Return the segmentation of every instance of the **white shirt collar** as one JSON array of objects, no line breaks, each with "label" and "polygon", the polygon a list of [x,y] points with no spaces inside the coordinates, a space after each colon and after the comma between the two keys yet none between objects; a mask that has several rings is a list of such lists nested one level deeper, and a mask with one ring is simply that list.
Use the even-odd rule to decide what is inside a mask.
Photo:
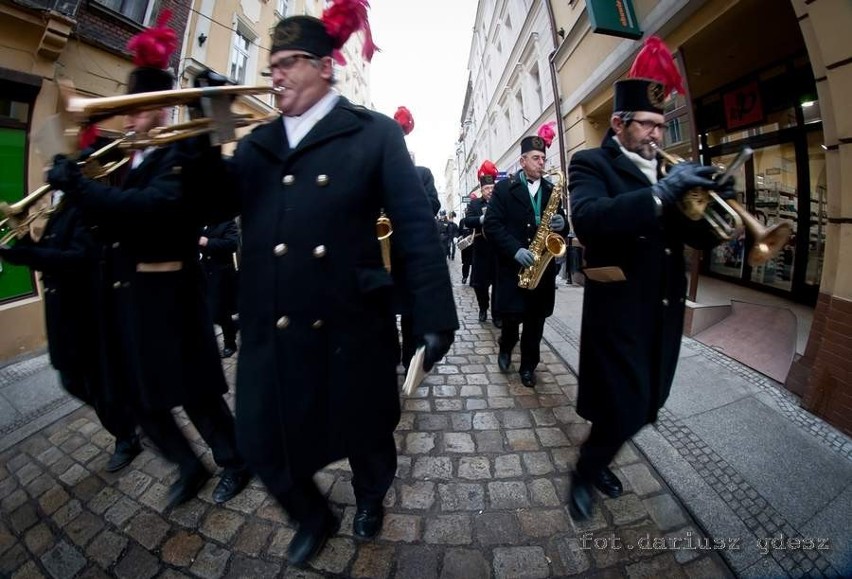
[{"label": "white shirt collar", "polygon": [[289,144],[291,148],[295,148],[299,143],[321,119],[325,117],[334,107],[341,96],[336,90],[332,88],[315,104],[300,116],[282,116],[283,121]]}]

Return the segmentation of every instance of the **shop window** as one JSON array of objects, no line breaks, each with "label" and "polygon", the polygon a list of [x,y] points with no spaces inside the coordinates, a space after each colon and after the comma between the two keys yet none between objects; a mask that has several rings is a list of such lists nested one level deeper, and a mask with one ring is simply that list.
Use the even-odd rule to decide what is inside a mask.
[{"label": "shop window", "polygon": [[807,270],[805,276],[805,284],[809,286],[818,287],[820,283],[823,265],[827,226],[826,197],[826,163],[822,131],[808,132],[808,156],[810,183],[809,205],[810,209]]},{"label": "shop window", "polygon": [[119,14],[141,25],[147,26],[151,24],[158,13],[159,9],[160,0],[93,0],[94,3]]}]

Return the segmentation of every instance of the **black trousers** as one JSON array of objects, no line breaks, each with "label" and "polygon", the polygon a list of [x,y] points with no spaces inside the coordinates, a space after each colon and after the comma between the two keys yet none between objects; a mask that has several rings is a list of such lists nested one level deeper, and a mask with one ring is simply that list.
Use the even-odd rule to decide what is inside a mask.
[{"label": "black trousers", "polygon": [[623,444],[630,440],[635,432],[625,432],[621,429],[611,428],[601,421],[592,422],[592,426],[589,436],[581,446],[579,459],[577,465],[577,471],[580,476],[591,481],[597,473],[611,463]]},{"label": "black trousers", "polygon": [[471,263],[465,263],[463,260],[462,265],[462,278],[463,280],[467,280],[469,276],[471,267]]},{"label": "black trousers", "polygon": [[413,327],[412,316],[403,314],[400,317],[400,328],[402,344],[401,351],[402,364],[407,368],[416,350],[415,342],[415,338],[413,334]]},{"label": "black trousers", "polygon": [[[498,313],[494,311],[493,306],[496,302],[494,297],[495,289],[495,284],[490,284],[486,285],[478,284],[473,286],[478,305],[480,311],[488,311],[489,307],[489,303],[492,306],[491,313],[492,320],[497,319],[499,320],[502,317]],[[490,288],[490,300],[489,297],[489,286]]]},{"label": "black trousers", "polygon": [[109,391],[97,371],[75,370],[73,371],[60,371],[59,375],[62,386],[70,394],[88,405],[92,406],[102,426],[118,441],[127,440],[136,435],[136,420],[133,416],[128,402],[117,388],[115,392]]},{"label": "black trousers", "polygon": [[524,313],[525,314],[507,314],[503,316],[502,329],[499,344],[501,352],[511,353],[519,339],[519,326],[523,324],[523,330],[520,336],[521,348],[521,360],[519,371],[534,371],[540,360],[540,343],[543,335],[543,331],[546,318],[541,316]]},{"label": "black trousers", "polygon": [[215,322],[218,323],[222,329],[223,335],[223,344],[224,348],[236,349],[237,326],[232,317],[228,314],[224,314]]},{"label": "black trousers", "polygon": [[[186,403],[183,407],[190,420],[212,451],[215,463],[224,469],[233,470],[241,470],[247,466],[237,450],[234,418],[222,395],[215,394],[203,399]],[[181,473],[187,473],[202,467],[202,463],[196,455],[174,418],[169,408],[140,411],[139,421],[144,431],[160,450],[166,459],[179,465]]]},{"label": "black trousers", "polygon": [[[330,514],[328,502],[316,486],[312,476],[304,476],[288,482],[281,475],[283,465],[274,460],[263,464],[254,465],[255,472],[267,488],[292,519],[305,528],[319,528]],[[380,506],[393,481],[397,467],[397,459],[396,448],[392,433],[388,433],[368,448],[360,448],[348,457],[353,475],[352,484],[358,508],[370,508]]]}]

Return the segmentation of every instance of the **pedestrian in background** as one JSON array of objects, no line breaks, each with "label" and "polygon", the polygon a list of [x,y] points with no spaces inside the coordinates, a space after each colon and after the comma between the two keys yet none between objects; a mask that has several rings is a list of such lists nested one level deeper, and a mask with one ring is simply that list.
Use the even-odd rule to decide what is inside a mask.
[{"label": "pedestrian in background", "polygon": [[230,358],[237,350],[237,325],[233,318],[237,311],[237,298],[238,284],[237,259],[240,242],[239,227],[234,219],[203,227],[199,240],[199,249],[202,268],[205,275],[207,304],[213,322],[221,327],[223,338],[222,358]]},{"label": "pedestrian in background", "polygon": [[487,321],[488,312],[490,306],[492,321],[496,327],[501,328],[501,318],[500,313],[496,306],[495,293],[495,258],[491,242],[483,233],[483,226],[498,173],[497,167],[491,161],[487,160],[482,163],[478,171],[478,177],[480,185],[480,195],[468,205],[464,220],[465,227],[475,233],[473,248],[473,264],[470,284],[474,289],[479,310],[478,320],[483,323]]}]

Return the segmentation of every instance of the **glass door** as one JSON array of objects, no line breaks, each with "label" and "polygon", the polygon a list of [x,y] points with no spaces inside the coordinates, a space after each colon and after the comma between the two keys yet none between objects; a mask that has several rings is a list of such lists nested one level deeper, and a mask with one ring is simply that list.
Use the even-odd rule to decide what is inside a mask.
[{"label": "glass door", "polygon": [[809,234],[807,243],[808,253],[807,265],[804,277],[805,290],[813,294],[814,300],[819,289],[823,264],[827,225],[826,200],[826,165],[822,131],[813,131],[808,133],[807,139],[810,191],[810,195],[807,204],[809,211]]},{"label": "glass door", "polygon": [[[721,243],[711,250],[709,258],[709,267],[712,272],[742,280],[745,251],[745,234],[742,230],[739,235],[729,241]],[[735,189],[737,193],[737,201],[745,207],[747,181],[746,173],[749,163],[739,168],[735,175]],[[737,154],[733,153],[712,158],[712,163],[721,168],[726,168],[735,158]]]}]

